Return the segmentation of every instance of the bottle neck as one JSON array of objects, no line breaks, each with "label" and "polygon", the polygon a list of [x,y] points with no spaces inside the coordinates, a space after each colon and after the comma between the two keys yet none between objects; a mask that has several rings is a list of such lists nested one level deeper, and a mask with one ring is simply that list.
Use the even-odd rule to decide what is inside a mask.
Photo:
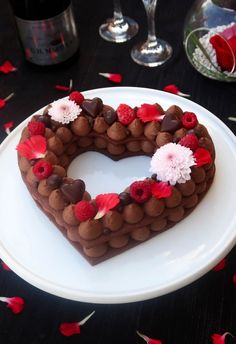
[{"label": "bottle neck", "polygon": [[213,3],[218,6],[221,7],[232,10],[236,10],[236,0],[212,0]]}]

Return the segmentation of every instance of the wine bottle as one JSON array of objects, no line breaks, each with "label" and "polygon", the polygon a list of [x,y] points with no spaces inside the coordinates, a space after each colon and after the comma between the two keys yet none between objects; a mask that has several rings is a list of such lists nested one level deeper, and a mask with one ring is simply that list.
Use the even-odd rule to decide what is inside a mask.
[{"label": "wine bottle", "polygon": [[36,65],[47,66],[58,64],[63,62],[73,56],[78,49],[79,44],[78,39],[78,34],[71,2],[71,0],[10,0],[11,5],[14,13],[19,34],[26,60]]}]

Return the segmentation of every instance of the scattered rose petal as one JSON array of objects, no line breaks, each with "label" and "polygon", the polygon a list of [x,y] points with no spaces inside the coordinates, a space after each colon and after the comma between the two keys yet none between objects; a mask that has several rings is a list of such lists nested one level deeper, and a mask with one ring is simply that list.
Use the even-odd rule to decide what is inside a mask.
[{"label": "scattered rose petal", "polygon": [[225,258],[221,260],[213,269],[213,271],[217,272],[223,270],[225,268],[226,264],[226,259]]},{"label": "scattered rose petal", "polygon": [[61,85],[59,84],[55,85],[55,89],[59,91],[71,92],[73,85],[73,81],[71,78],[70,81],[69,86]]},{"label": "scattered rose petal", "polygon": [[214,334],[211,336],[212,340],[212,344],[225,344],[225,338],[227,335],[231,335],[233,338],[233,335],[231,333],[227,332],[226,332],[222,335],[218,334]]},{"label": "scattered rose petal", "polygon": [[152,195],[158,199],[165,198],[167,198],[171,196],[172,192],[172,188],[168,183],[162,182],[155,182],[151,184],[151,187]]},{"label": "scattered rose petal", "polygon": [[136,331],[137,334],[146,341],[147,344],[161,344],[163,343],[159,340],[150,338],[143,334],[142,334],[138,331]]},{"label": "scattered rose petal", "polygon": [[156,105],[148,104],[142,104],[140,108],[138,108],[137,112],[137,116],[143,123],[154,121],[160,121],[162,120],[164,116],[162,115],[161,114]]},{"label": "scattered rose petal", "polygon": [[6,106],[6,102],[11,99],[14,95],[14,93],[12,93],[3,99],[0,98],[0,109],[4,108]]},{"label": "scattered rose petal", "polygon": [[236,284],[236,274],[234,274],[232,278],[233,279],[233,283]]},{"label": "scattered rose petal", "polygon": [[81,326],[84,325],[95,312],[94,310],[92,313],[91,313],[83,319],[82,320],[78,322],[68,323],[61,323],[59,329],[62,335],[67,336],[71,336],[75,334],[80,334],[81,330]]},{"label": "scattered rose petal", "polygon": [[122,82],[122,76],[121,74],[107,73],[99,73],[99,75],[100,75],[115,83],[119,83]]},{"label": "scattered rose petal", "polygon": [[13,72],[17,70],[17,68],[13,66],[11,62],[7,60],[8,61],[6,61],[1,65],[0,66],[0,72],[1,72],[5,74],[9,74],[7,73]]},{"label": "scattered rose petal", "polygon": [[12,121],[5,123],[3,126],[6,133],[8,136],[10,133],[10,129],[14,126],[14,122]]},{"label": "scattered rose petal", "polygon": [[236,117],[228,117],[228,120],[236,122]]},{"label": "scattered rose petal", "polygon": [[30,160],[35,159],[44,158],[46,154],[46,149],[47,143],[46,138],[40,135],[35,135],[25,140],[17,145],[16,149],[19,153],[21,156],[25,157]]},{"label": "scattered rose petal", "polygon": [[203,148],[197,148],[197,149],[194,154],[194,157],[196,162],[196,166],[199,167],[204,166],[202,165],[210,164],[212,162],[212,158],[209,151],[207,149]]},{"label": "scattered rose petal", "polygon": [[7,303],[7,307],[11,309],[13,313],[17,314],[21,312],[22,312],[25,303],[23,298],[19,297],[15,296],[17,297],[0,297],[0,301]]},{"label": "scattered rose petal", "polygon": [[6,271],[11,271],[11,270],[7,264],[2,261],[1,262],[2,268]]},{"label": "scattered rose petal", "polygon": [[163,91],[174,94],[184,97],[191,97],[189,96],[191,95],[187,94],[180,92],[180,91],[177,87],[176,85],[172,84],[168,85],[163,88]]},{"label": "scattered rose petal", "polygon": [[115,193],[106,193],[108,194],[103,194],[97,195],[95,199],[98,211],[94,219],[99,219],[103,217],[109,210],[113,208],[117,205],[119,204],[120,200],[117,194]]}]

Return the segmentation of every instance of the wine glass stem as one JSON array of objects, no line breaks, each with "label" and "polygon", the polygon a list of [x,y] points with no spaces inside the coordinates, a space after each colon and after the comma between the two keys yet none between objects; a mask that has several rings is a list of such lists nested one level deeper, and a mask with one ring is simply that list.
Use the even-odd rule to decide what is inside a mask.
[{"label": "wine glass stem", "polygon": [[113,15],[115,20],[122,21],[123,21],[123,16],[120,3],[120,0],[113,0],[114,11]]},{"label": "wine glass stem", "polygon": [[149,43],[157,44],[157,41],[155,27],[155,15],[157,0],[143,0],[143,1],[147,16],[148,32],[148,39],[147,39]]}]

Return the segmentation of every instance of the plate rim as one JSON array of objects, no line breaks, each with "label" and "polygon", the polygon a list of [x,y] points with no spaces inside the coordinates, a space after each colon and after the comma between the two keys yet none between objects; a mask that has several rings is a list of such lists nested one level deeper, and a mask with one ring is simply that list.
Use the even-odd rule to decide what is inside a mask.
[{"label": "plate rim", "polygon": [[[231,242],[225,243],[225,247],[222,248],[221,253],[194,273],[185,276],[184,278],[180,276],[174,282],[166,284],[158,288],[158,292],[155,288],[150,288],[147,290],[128,293],[124,295],[117,294],[107,295],[96,295],[96,293],[79,291],[79,296],[77,289],[61,286],[50,281],[35,274],[26,267],[21,265],[4,246],[0,238],[0,254],[5,263],[22,278],[29,283],[41,290],[60,297],[76,301],[103,304],[110,304],[125,303],[146,300],[166,294],[179,289],[191,283],[201,277],[218,263],[234,246],[236,242],[236,234],[232,234]],[[182,98],[176,95],[168,93],[168,98],[173,99],[173,102],[177,101],[177,103],[186,103],[188,106],[192,104],[207,113],[211,120],[227,133],[226,141],[232,146],[233,144],[236,148],[236,138],[232,131],[217,117],[207,109],[191,100]],[[120,86],[114,87],[99,88],[83,91],[82,92],[86,97],[97,92],[123,92],[127,90],[132,91],[142,91],[152,93],[155,95],[161,94],[167,96],[166,92],[150,88],[126,86]],[[20,131],[32,116],[42,111],[48,105],[46,105],[40,109],[39,109],[22,121],[3,141],[0,145],[0,154],[2,153],[14,136],[20,133]],[[231,226],[236,225],[233,222]],[[44,284],[42,285],[42,280]]]}]

